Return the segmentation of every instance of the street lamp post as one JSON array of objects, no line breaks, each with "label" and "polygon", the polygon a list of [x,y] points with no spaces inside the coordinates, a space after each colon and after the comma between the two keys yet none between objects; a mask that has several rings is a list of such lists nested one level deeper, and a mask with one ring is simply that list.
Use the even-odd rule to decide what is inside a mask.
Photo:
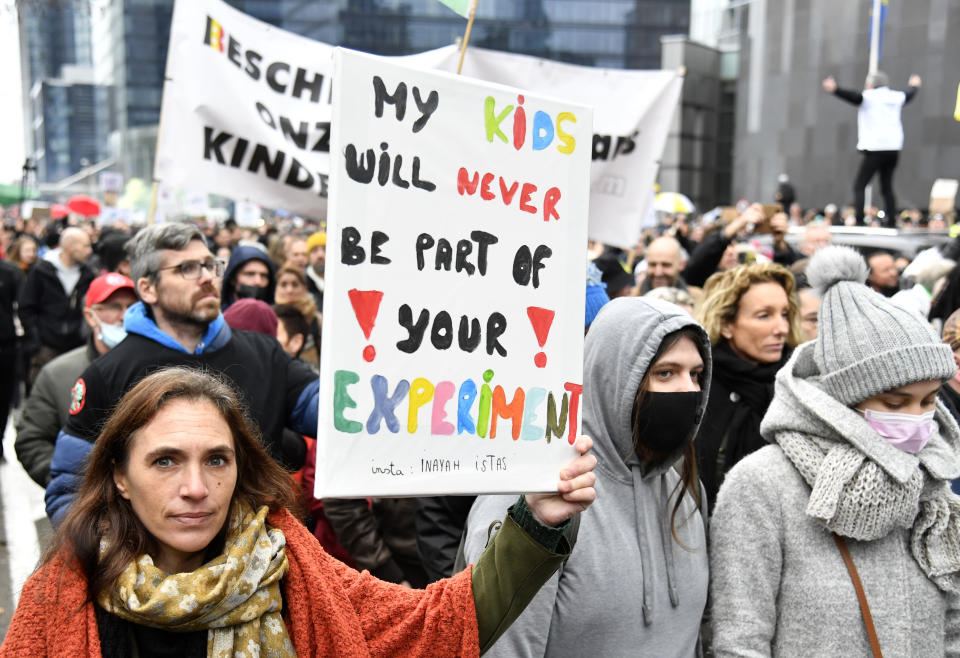
[{"label": "street lamp post", "polygon": [[27,157],[22,168],[23,173],[22,176],[20,190],[19,217],[23,219],[23,203],[26,197],[26,189],[30,172],[37,172],[37,165],[31,157]]}]

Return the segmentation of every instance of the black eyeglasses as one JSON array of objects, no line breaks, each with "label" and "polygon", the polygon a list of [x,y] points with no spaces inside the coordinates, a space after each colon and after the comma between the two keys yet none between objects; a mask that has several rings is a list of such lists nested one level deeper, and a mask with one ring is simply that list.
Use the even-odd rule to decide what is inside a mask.
[{"label": "black eyeglasses", "polygon": [[159,268],[158,271],[169,270],[176,270],[184,279],[193,280],[200,278],[201,270],[205,269],[209,272],[216,278],[222,277],[226,267],[226,262],[222,259],[216,259],[212,258],[204,261],[189,260],[173,266]]}]

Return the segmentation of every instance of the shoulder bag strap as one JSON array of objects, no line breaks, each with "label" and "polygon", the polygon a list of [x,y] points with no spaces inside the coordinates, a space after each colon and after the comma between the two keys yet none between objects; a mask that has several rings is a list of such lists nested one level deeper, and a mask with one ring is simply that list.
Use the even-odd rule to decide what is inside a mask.
[{"label": "shoulder bag strap", "polygon": [[857,595],[866,631],[874,658],[883,658],[879,642],[865,593],[855,565],[843,538],[833,532],[833,538],[842,556]]}]

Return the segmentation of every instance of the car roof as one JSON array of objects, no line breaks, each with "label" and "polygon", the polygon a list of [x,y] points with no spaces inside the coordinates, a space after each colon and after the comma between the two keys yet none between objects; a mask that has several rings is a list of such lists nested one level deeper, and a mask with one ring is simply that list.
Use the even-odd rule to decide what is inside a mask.
[{"label": "car roof", "polygon": [[[919,252],[931,247],[945,246],[954,240],[946,230],[932,231],[921,229],[911,230],[865,227],[830,226],[831,243],[850,246],[865,254],[874,251],[888,251],[897,256],[903,256],[912,260]],[[803,242],[805,227],[791,227],[787,239],[788,243],[795,246]]]}]

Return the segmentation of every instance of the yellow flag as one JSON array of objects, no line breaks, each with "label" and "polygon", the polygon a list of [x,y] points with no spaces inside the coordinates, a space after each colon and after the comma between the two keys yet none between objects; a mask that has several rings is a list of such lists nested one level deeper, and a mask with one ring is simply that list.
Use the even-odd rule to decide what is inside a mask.
[{"label": "yellow flag", "polygon": [[960,121],[960,85],[958,85],[957,103],[956,104],[954,116],[955,120]]}]

